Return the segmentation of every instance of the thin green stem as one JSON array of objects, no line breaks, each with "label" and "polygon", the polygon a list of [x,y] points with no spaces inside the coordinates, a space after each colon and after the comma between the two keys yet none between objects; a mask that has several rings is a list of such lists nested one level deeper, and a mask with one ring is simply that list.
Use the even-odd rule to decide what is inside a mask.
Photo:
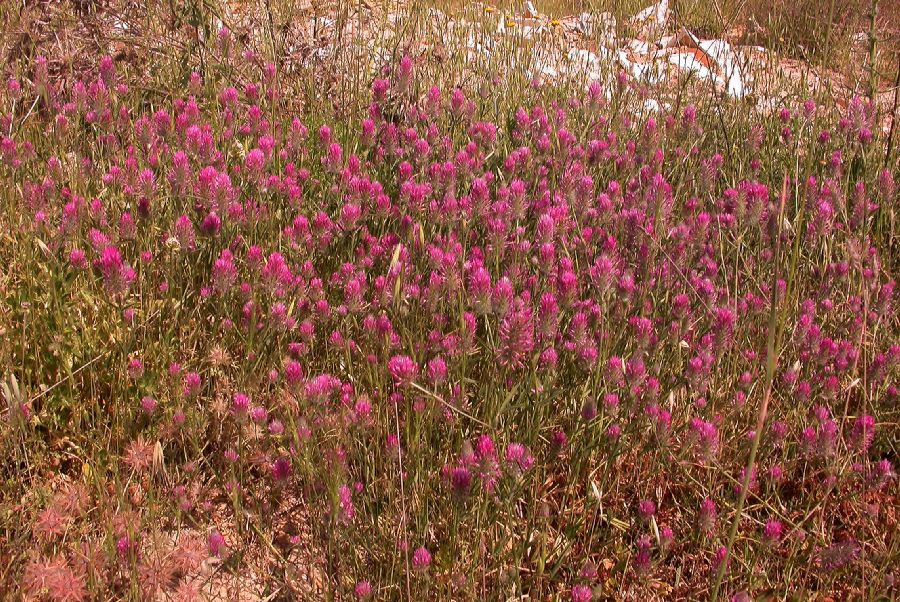
[{"label": "thin green stem", "polygon": [[756,427],[735,512],[735,516],[729,531],[725,553],[718,566],[710,596],[711,601],[717,601],[721,583],[727,568],[737,534],[748,492],[752,474],[764,427],[772,392],[772,388],[777,361],[776,357],[777,349],[776,332],[778,316],[778,264],[780,247],[781,225],[784,207],[787,196],[788,176],[785,174],[777,217],[778,225],[775,230],[772,283],[767,342],[766,379],[764,396],[757,415]]}]

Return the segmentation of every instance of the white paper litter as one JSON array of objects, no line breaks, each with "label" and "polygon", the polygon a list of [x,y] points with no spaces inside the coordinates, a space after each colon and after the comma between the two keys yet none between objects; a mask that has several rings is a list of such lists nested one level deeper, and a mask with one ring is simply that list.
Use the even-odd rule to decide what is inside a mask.
[{"label": "white paper litter", "polygon": [[668,18],[669,4],[668,0],[661,0],[655,4],[649,6],[635,14],[632,18],[632,22],[638,24],[642,24],[649,21],[659,24],[664,24]]},{"label": "white paper litter", "polygon": [[599,13],[595,15],[588,12],[583,12],[577,18],[574,23],[574,32],[589,40],[596,40],[599,44],[611,47],[616,46],[616,34],[617,22],[615,16],[607,12]]},{"label": "white paper litter", "polygon": [[696,73],[699,78],[707,80],[711,80],[717,83],[721,83],[721,79],[711,71],[694,55],[690,53],[673,53],[669,55],[669,62],[676,66],[682,71]]},{"label": "white paper litter", "polygon": [[[462,53],[475,63],[493,58],[500,46],[514,45],[513,65],[538,80],[603,81],[608,94],[612,75],[620,68],[636,81],[649,84],[658,84],[677,74],[695,74],[699,79],[712,82],[731,97],[742,98],[750,92],[752,81],[738,49],[722,39],[701,40],[682,27],[673,34],[668,25],[671,19],[670,0],[659,0],[634,15],[628,22],[638,34],[634,39],[617,39],[617,23],[613,14],[585,12],[558,21],[538,12],[534,0],[523,0],[519,13],[502,13],[483,4],[467,3],[466,17],[451,16],[435,8],[429,9],[426,27],[440,35],[459,31],[464,37]],[[312,59],[323,60],[333,55],[333,31],[338,25],[334,17],[320,16],[304,22],[312,39],[312,52],[304,51],[304,61]],[[374,58],[391,55],[388,49],[398,34],[389,26],[386,38],[369,37],[364,40]],[[389,11],[388,22],[396,22],[399,16]],[[523,39],[535,42],[518,46],[516,42]],[[593,42],[588,51],[586,42]]]},{"label": "white paper litter", "polygon": [[600,57],[594,53],[583,49],[573,49],[569,50],[568,59],[573,65],[578,67],[583,71],[583,75],[590,79],[600,79],[602,66]]},{"label": "white paper litter", "polygon": [[723,40],[701,40],[698,45],[718,66],[726,83],[726,90],[729,95],[735,98],[743,98],[749,91],[743,80],[737,56],[729,43]]},{"label": "white paper litter", "polygon": [[661,82],[665,77],[665,64],[658,61],[653,61],[642,63],[631,61],[623,50],[619,50],[616,55],[619,63],[626,72],[634,79],[638,81],[650,84],[655,84]]},{"label": "white paper litter", "polygon": [[628,41],[627,47],[634,52],[638,54],[649,54],[651,49],[650,44],[641,40],[633,39]]},{"label": "white paper litter", "polygon": [[588,12],[582,12],[579,16],[574,29],[583,36],[587,38],[593,38],[594,32],[593,15]]},{"label": "white paper litter", "polygon": [[660,0],[659,2],[644,9],[637,13],[631,20],[632,25],[638,28],[638,37],[645,40],[655,41],[665,29],[668,20],[669,12],[669,0]]},{"label": "white paper litter", "polygon": [[645,111],[656,113],[660,111],[661,107],[659,102],[656,100],[651,98],[644,100],[643,104]]}]

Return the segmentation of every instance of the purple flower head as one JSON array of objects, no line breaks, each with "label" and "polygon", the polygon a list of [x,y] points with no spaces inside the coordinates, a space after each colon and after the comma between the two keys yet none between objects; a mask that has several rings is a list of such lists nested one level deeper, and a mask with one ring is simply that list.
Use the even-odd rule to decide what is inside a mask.
[{"label": "purple flower head", "polygon": [[585,585],[575,585],[571,591],[571,598],[572,602],[590,602],[593,598],[593,592],[591,588]]},{"label": "purple flower head", "polygon": [[376,101],[384,101],[390,88],[390,80],[379,78],[373,81],[372,88],[373,96]]},{"label": "purple flower head", "polygon": [[115,88],[116,73],[116,69],[114,61],[112,57],[107,55],[102,57],[99,63],[99,75],[105,86],[110,89]]},{"label": "purple flower head", "polygon": [[874,463],[870,476],[872,485],[875,489],[880,490],[888,486],[896,477],[892,464],[888,459],[883,459]]},{"label": "purple flower head", "polygon": [[853,426],[850,437],[851,445],[860,452],[866,452],[871,445],[875,434],[875,419],[870,415],[864,415],[857,418]]},{"label": "purple flower head", "polygon": [[598,414],[598,410],[596,402],[592,399],[589,399],[584,402],[581,409],[581,418],[586,422],[591,422],[596,418]]},{"label": "purple flower head", "polygon": [[249,415],[251,420],[256,423],[260,424],[266,422],[268,418],[268,413],[265,407],[261,406],[255,406],[250,410]]},{"label": "purple flower head", "polygon": [[368,580],[364,580],[357,583],[354,589],[354,594],[357,600],[364,601],[370,599],[373,593],[373,590],[371,584]]},{"label": "purple flower head", "polygon": [[352,490],[346,485],[341,485],[338,490],[338,520],[342,523],[346,524],[352,522],[355,516],[355,509],[352,498]]},{"label": "purple flower head", "polygon": [[[713,571],[717,571],[720,566],[724,563],[729,562],[729,555],[728,548],[723,545],[718,548],[715,553],[712,562],[712,567]],[[726,570],[727,572],[727,565]]]},{"label": "purple flower head", "polygon": [[485,434],[479,437],[476,443],[476,452],[480,460],[481,459],[492,459],[496,458],[496,449],[493,441],[489,435]]},{"label": "purple flower head", "polygon": [[247,415],[250,407],[250,399],[246,394],[238,392],[234,394],[232,401],[232,406],[231,411],[233,415],[240,418]]},{"label": "purple flower head", "polygon": [[834,572],[845,566],[857,558],[862,547],[852,538],[848,538],[843,540],[835,542],[826,548],[819,550],[818,558],[820,566],[825,570],[829,572]]},{"label": "purple flower head", "polygon": [[527,471],[534,464],[534,458],[525,446],[520,443],[513,442],[507,446],[505,456],[507,464],[510,470],[515,474]]},{"label": "purple flower head", "polygon": [[354,413],[358,422],[365,423],[370,417],[372,410],[372,405],[368,397],[362,396],[354,403]]},{"label": "purple flower head", "polygon": [[432,558],[428,550],[423,546],[415,550],[412,557],[412,564],[413,568],[416,572],[423,573],[427,571],[431,564]]},{"label": "purple flower head", "polygon": [[7,92],[9,96],[12,100],[18,100],[21,95],[21,85],[18,80],[11,78],[7,80]]},{"label": "purple flower head", "polygon": [[583,579],[589,580],[593,580],[597,579],[598,575],[597,567],[594,563],[590,561],[586,561],[582,567],[579,571],[579,577]]},{"label": "purple flower head", "polygon": [[129,361],[127,372],[128,370],[129,377],[133,380],[139,380],[144,373],[144,366],[141,360],[137,358],[135,358]]},{"label": "purple flower head", "polygon": [[408,356],[404,355],[395,355],[388,361],[388,369],[392,376],[396,385],[401,386],[408,385],[414,381],[418,374],[418,367],[414,361]]},{"label": "purple flower head", "polygon": [[620,425],[616,424],[612,424],[607,428],[606,435],[610,441],[616,441],[621,435],[622,430]]},{"label": "purple flower head", "polygon": [[404,54],[399,63],[397,69],[397,82],[401,89],[406,89],[410,84],[413,77],[414,65],[410,56]]},{"label": "purple flower head", "polygon": [[179,247],[185,250],[191,250],[195,248],[195,236],[193,223],[187,215],[183,215],[176,219],[173,236]]},{"label": "purple flower head", "polygon": [[675,540],[673,530],[667,526],[660,529],[660,547],[664,552],[669,550],[672,546]]},{"label": "purple flower head", "polygon": [[285,380],[290,387],[297,387],[303,381],[304,373],[302,366],[299,362],[290,359],[285,366],[284,373]]},{"label": "purple flower head", "polygon": [[568,438],[565,432],[561,431],[555,431],[551,438],[551,450],[554,455],[559,455],[565,451],[568,442]]},{"label": "purple flower head", "polygon": [[119,556],[123,560],[127,559],[130,555],[136,551],[136,547],[135,542],[132,541],[129,536],[126,535],[119,538],[116,543],[116,549]]},{"label": "purple flower head", "polygon": [[199,374],[195,372],[189,372],[184,377],[183,393],[185,397],[190,397],[198,393],[201,386],[201,378]]},{"label": "purple flower head", "polygon": [[428,377],[430,382],[434,387],[441,384],[447,379],[447,367],[446,363],[442,357],[435,357],[428,363],[427,367]]},{"label": "purple flower head", "polygon": [[839,436],[839,427],[837,422],[832,418],[828,409],[824,406],[816,406],[812,412],[817,424],[804,429],[801,434],[801,446],[805,454],[812,458],[826,458],[834,454]]},{"label": "purple flower head", "polygon": [[159,403],[152,397],[148,396],[144,396],[141,400],[141,406],[144,412],[149,415],[153,414],[157,407]]},{"label": "purple flower head", "polygon": [[69,257],[69,262],[74,268],[79,269],[85,269],[87,266],[86,255],[85,251],[79,248],[75,248],[70,252]]},{"label": "purple flower head", "polygon": [[780,540],[783,534],[783,526],[781,522],[775,519],[768,519],[765,523],[763,529],[763,539],[767,544],[772,545],[777,544]]},{"label": "purple flower head", "polygon": [[118,248],[110,245],[105,247],[100,256],[94,263],[101,273],[103,277],[104,285],[108,293],[112,296],[124,295],[128,290],[130,286],[136,279],[137,275],[134,269],[129,266],[124,260]]},{"label": "purple flower head", "polygon": [[213,531],[208,538],[208,547],[210,555],[216,557],[221,557],[225,554],[227,547],[224,537],[217,531]]},{"label": "purple flower head", "polygon": [[714,531],[716,522],[717,512],[715,503],[709,498],[705,498],[700,504],[699,517],[698,521],[700,529],[704,532],[710,534]]},{"label": "purple flower head", "polygon": [[513,304],[512,310],[508,312],[501,322],[499,331],[500,343],[498,354],[501,365],[514,369],[522,367],[527,361],[534,348],[534,328],[531,308],[519,297]]},{"label": "purple flower head", "polygon": [[620,399],[618,395],[614,393],[609,393],[604,396],[603,403],[606,413],[613,416],[617,414],[620,402]]},{"label": "purple flower head", "polygon": [[472,484],[472,473],[466,466],[452,466],[449,471],[449,480],[452,491],[457,496],[462,498],[466,497],[470,493]]},{"label": "purple flower head", "polygon": [[698,456],[705,461],[710,461],[715,458],[719,447],[719,437],[718,430],[715,425],[699,418],[693,418],[690,423],[691,435],[695,444],[695,449]]},{"label": "purple flower head", "polygon": [[211,212],[204,217],[200,228],[203,233],[208,236],[214,236],[218,234],[221,229],[222,222],[220,217],[215,212]]},{"label": "purple flower head", "polygon": [[290,459],[287,457],[278,457],[273,463],[271,469],[272,475],[276,482],[284,483],[292,475],[292,465]]},{"label": "purple flower head", "polygon": [[651,558],[650,552],[651,544],[649,536],[644,535],[637,541],[637,550],[633,559],[633,564],[635,571],[639,574],[643,574],[650,568]]},{"label": "purple flower head", "polygon": [[643,500],[639,502],[638,509],[639,514],[643,519],[648,520],[656,514],[656,504],[651,500]]},{"label": "purple flower head", "polygon": [[776,483],[780,482],[784,476],[784,470],[778,465],[773,465],[768,471],[769,477]]}]

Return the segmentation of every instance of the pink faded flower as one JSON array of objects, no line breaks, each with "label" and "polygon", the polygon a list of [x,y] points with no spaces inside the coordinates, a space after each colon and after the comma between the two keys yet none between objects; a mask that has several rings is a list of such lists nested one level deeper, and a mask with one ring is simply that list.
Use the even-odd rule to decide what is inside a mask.
[{"label": "pink faded flower", "polygon": [[191,397],[199,392],[201,384],[201,378],[199,374],[195,372],[189,372],[184,376],[183,393],[185,397]]},{"label": "pink faded flower", "polygon": [[342,485],[338,490],[338,517],[341,523],[351,523],[356,514],[352,498],[352,490],[346,485]]},{"label": "pink faded flower", "polygon": [[519,474],[528,470],[534,463],[534,458],[525,446],[520,443],[513,442],[508,445],[506,449],[505,456],[506,461],[509,468],[514,474]]}]

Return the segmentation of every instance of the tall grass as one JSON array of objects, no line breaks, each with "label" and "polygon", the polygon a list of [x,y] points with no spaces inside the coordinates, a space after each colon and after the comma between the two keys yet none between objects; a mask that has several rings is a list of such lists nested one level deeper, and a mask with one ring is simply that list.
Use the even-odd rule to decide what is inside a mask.
[{"label": "tall grass", "polygon": [[[874,106],[858,96],[845,108],[785,83],[774,112],[760,112],[693,80],[658,88],[628,79],[611,63],[602,81],[533,82],[520,63],[530,52],[565,53],[554,37],[488,36],[497,14],[469,7],[473,26],[439,22],[417,3],[373,16],[378,43],[347,35],[327,50],[296,45],[297,6],[273,1],[262,6],[246,39],[223,3],[155,4],[125,31],[150,51],[144,63],[110,59],[70,71],[63,56],[19,55],[1,97],[0,210],[2,412],[0,590],[14,599],[197,599],[229,587],[260,599],[560,599],[873,598],[896,596],[898,375],[896,150],[888,150]],[[336,21],[364,24],[358,5],[344,4]],[[491,54],[470,54],[469,40],[493,44]]]}]

